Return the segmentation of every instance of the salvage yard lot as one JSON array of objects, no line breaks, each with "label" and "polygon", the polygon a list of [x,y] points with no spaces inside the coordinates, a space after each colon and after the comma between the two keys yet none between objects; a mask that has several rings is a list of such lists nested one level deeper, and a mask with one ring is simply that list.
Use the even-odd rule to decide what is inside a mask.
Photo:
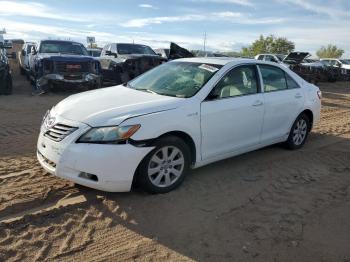
[{"label": "salvage yard lot", "polygon": [[319,84],[323,93],[321,122],[314,128],[304,148],[298,151],[288,151],[279,146],[274,146],[223,161],[192,171],[179,189],[164,195],[149,195],[139,191],[128,193],[106,193],[82,187],[45,173],[35,159],[36,141],[41,120],[46,110],[68,95],[67,93],[53,93],[37,97],[30,97],[30,88],[23,78],[14,82],[14,95],[0,98],[0,260],[18,261],[52,259],[66,261],[78,259],[86,261],[122,260],[151,261],[157,260],[170,261],[198,260],[203,261],[349,261],[350,255],[350,83],[343,82]]}]

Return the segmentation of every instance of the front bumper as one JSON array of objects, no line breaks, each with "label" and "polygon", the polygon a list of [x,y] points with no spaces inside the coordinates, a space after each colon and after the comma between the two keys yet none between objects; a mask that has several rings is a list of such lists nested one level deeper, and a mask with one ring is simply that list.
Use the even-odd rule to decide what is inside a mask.
[{"label": "front bumper", "polygon": [[[113,145],[76,143],[75,141],[91,127],[87,125],[70,121],[58,117],[57,122],[78,127],[78,129],[66,137],[61,142],[56,142],[45,136],[45,127],[42,127],[38,140],[37,147],[37,157],[40,164],[47,172],[85,186],[100,190],[111,192],[125,192],[130,191],[134,174],[138,165],[142,160],[153,148],[149,147],[136,147],[130,144],[119,144]],[[97,177],[97,181],[86,177],[86,173]]]},{"label": "front bumper", "polygon": [[37,86],[38,86],[42,87],[47,85],[50,81],[58,83],[58,82],[72,84],[76,84],[78,85],[83,84],[87,84],[91,85],[95,84],[100,83],[101,79],[101,76],[99,75],[94,74],[90,73],[86,73],[81,75],[75,76],[71,76],[59,74],[47,74],[37,79]]}]

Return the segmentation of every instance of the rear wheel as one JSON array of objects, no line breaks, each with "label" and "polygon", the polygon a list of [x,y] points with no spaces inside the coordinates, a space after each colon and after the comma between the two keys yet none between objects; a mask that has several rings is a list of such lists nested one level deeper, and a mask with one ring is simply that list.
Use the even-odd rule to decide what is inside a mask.
[{"label": "rear wheel", "polygon": [[190,164],[190,150],[186,143],[180,138],[173,136],[169,136],[158,139],[155,144],[156,147],[144,158],[139,167],[137,180],[144,190],[151,193],[166,193],[178,187],[183,181],[187,172],[188,172]]},{"label": "rear wheel", "polygon": [[310,123],[310,121],[307,115],[303,114],[301,114],[295,121],[292,127],[287,141],[286,142],[287,147],[290,149],[298,149],[302,147],[305,143],[308,136],[308,134],[311,128]]}]

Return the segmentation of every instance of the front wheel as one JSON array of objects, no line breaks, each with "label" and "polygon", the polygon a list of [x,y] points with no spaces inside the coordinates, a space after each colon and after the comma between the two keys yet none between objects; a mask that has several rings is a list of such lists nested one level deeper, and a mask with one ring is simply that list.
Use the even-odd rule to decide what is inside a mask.
[{"label": "front wheel", "polygon": [[308,136],[309,131],[311,130],[310,125],[310,121],[307,115],[305,114],[301,114],[295,121],[292,127],[288,138],[286,142],[287,147],[290,149],[298,149],[302,147],[305,143]]},{"label": "front wheel", "polygon": [[155,148],[144,158],[139,167],[137,180],[144,190],[150,193],[166,193],[178,187],[183,181],[187,172],[188,172],[190,164],[190,151],[186,143],[182,139],[172,136],[160,138],[155,144]]}]

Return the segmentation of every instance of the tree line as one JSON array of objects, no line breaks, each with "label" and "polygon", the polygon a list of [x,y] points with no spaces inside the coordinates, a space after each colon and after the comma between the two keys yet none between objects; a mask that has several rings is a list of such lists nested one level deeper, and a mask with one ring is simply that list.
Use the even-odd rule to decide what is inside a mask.
[{"label": "tree line", "polygon": [[[266,36],[260,35],[260,37],[256,40],[249,46],[243,47],[240,52],[225,52],[225,54],[230,55],[248,57],[252,57],[258,54],[267,53],[278,54],[282,54],[286,55],[291,52],[295,50],[295,43],[291,41],[284,37],[276,37],[273,35]],[[340,58],[344,54],[344,50],[339,48],[336,45],[330,44],[326,46],[322,46],[318,51],[317,49],[316,55],[320,58]]]}]

